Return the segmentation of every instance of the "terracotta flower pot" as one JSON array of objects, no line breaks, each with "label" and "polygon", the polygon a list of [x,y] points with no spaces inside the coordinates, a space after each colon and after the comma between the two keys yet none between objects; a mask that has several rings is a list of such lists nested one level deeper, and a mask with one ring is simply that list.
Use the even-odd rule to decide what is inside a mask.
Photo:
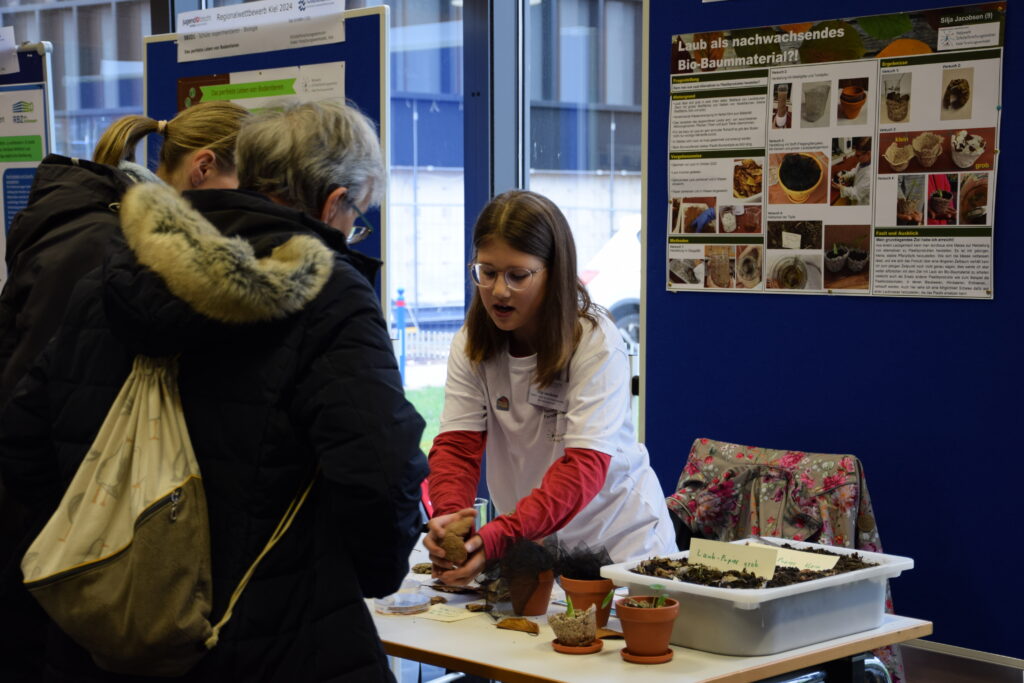
[{"label": "terracotta flower pot", "polygon": [[[669,641],[679,609],[679,602],[667,597],[663,607],[631,607],[624,604],[631,598],[624,598],[616,601],[616,611],[621,623],[626,643],[626,649],[634,656],[644,657],[661,655],[669,650]],[[632,600],[651,601],[656,600],[656,596],[633,596]]]},{"label": "terracotta flower pot", "polygon": [[848,119],[855,119],[867,100],[865,91],[860,86],[849,86],[842,89],[840,99],[840,110],[844,117]]},{"label": "terracotta flower pot", "polygon": [[509,592],[514,614],[521,616],[537,616],[546,614],[550,601],[554,578],[552,570],[545,570],[538,575],[529,577],[516,577],[509,580]]},{"label": "terracotta flower pot", "polygon": [[614,587],[612,581],[608,579],[602,579],[584,580],[572,579],[562,576],[559,581],[566,594],[572,601],[575,610],[585,610],[591,605],[595,605],[597,610],[596,617],[597,626],[602,627],[607,624],[611,608],[611,602],[602,608],[602,603],[608,594]]}]

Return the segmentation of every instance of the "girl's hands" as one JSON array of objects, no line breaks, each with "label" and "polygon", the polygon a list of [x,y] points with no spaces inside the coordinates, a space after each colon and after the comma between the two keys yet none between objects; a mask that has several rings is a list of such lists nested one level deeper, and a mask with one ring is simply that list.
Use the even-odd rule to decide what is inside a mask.
[{"label": "girl's hands", "polygon": [[432,564],[432,577],[448,585],[466,585],[484,570],[486,560],[482,538],[474,533],[465,543],[466,550],[469,555],[464,563],[458,568],[445,558],[445,552],[441,545],[447,526],[457,520],[476,516],[475,508],[465,508],[457,512],[435,517],[428,522],[428,533],[424,540],[424,545],[429,552]]}]

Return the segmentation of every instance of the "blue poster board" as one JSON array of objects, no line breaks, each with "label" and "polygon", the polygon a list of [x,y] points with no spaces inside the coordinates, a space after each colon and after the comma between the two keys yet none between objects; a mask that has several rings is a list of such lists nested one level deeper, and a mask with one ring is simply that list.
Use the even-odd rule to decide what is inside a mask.
[{"label": "blue poster board", "polygon": [[[13,165],[1,159],[4,235],[9,230],[13,216],[26,206],[37,163],[51,151],[54,135],[54,126],[52,108],[52,87],[50,81],[50,63],[51,43],[24,44],[18,51],[19,69],[17,73],[0,75],[0,93],[26,93],[26,98],[16,97],[9,111],[0,111],[0,121],[9,120],[15,123],[25,123],[35,130],[42,130],[41,141],[33,140],[32,149],[27,155],[18,153],[19,161]],[[32,106],[41,101],[42,107]]]},{"label": "blue poster board", "polygon": [[[642,389],[645,440],[666,493],[673,491],[694,437],[708,437],[747,445],[817,452],[852,453],[862,460],[885,553],[913,557],[916,567],[891,582],[895,609],[898,614],[934,621],[934,642],[1024,659],[1024,641],[1018,621],[1019,591],[992,578],[1014,569],[1019,540],[1019,483],[1024,476],[1017,435],[1024,371],[1015,360],[1024,287],[1016,262],[1024,244],[1020,229],[1003,230],[994,250],[994,300],[913,299],[822,296],[764,296],[666,291],[667,158],[671,45],[673,34],[795,24],[838,18],[966,5],[938,0],[906,0],[897,7],[886,0],[863,0],[840,7],[811,0],[771,3],[760,0],[731,0],[706,4],[698,0],[649,0],[646,24],[645,291]],[[1014,46],[1023,14],[1011,7],[1006,16],[1005,74],[1014,74],[1021,57]],[[1005,125],[998,150],[1004,161],[1016,158],[1024,133],[1019,126]],[[997,206],[996,224],[1016,225],[1016,202],[1011,199]],[[1014,112],[1021,95],[1012,85],[1003,89],[1003,111]],[[1012,197],[1015,173],[998,178],[999,195]]]},{"label": "blue poster board", "polygon": [[[201,78],[213,75],[338,62],[345,62],[344,90],[346,98],[377,124],[380,134],[385,165],[389,163],[388,10],[387,6],[345,11],[345,41],[338,43],[195,61],[178,62],[178,33],[145,38],[144,104],[146,115],[155,119],[169,120],[180,111],[178,83],[183,79]],[[359,244],[357,250],[380,259],[386,240],[387,209],[386,204],[367,213],[367,217],[377,228],[369,238]],[[150,165],[154,165],[159,142],[151,135],[153,148],[149,152]],[[381,291],[388,292],[386,264],[382,274]]]},{"label": "blue poster board", "polygon": [[0,75],[0,175],[2,179],[0,190],[0,211],[3,215],[4,228],[0,235],[0,289],[7,280],[6,251],[7,234],[15,215],[27,206],[30,191],[38,163],[50,152],[54,137],[54,129],[50,60],[52,45],[47,42],[24,44],[17,50],[18,72]]}]

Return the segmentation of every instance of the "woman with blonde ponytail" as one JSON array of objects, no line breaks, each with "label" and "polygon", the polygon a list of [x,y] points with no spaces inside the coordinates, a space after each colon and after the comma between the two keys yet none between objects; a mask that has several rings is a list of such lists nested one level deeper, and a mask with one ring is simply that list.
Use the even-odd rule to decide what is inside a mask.
[{"label": "woman with blonde ponytail", "polygon": [[140,115],[125,116],[113,123],[101,136],[93,152],[93,161],[112,166],[125,166],[124,162],[134,162],[135,148],[141,140],[151,134],[159,134],[164,138],[156,171],[157,176],[180,191],[195,189],[231,189],[237,187],[234,158],[235,143],[241,123],[248,115],[247,109],[230,102],[209,102],[195,105],[183,111],[169,121],[159,121]]},{"label": "woman with blonde ponytail", "polygon": [[[234,154],[238,131],[249,112],[229,102],[198,103],[166,122],[136,115],[120,118],[102,135],[94,151],[95,162],[51,154],[38,167],[26,208],[14,218],[7,239],[6,261],[9,275],[0,298],[0,407],[6,405],[19,381],[24,377],[59,326],[74,287],[90,271],[101,265],[112,241],[120,237],[118,211],[123,193],[136,182],[164,182],[178,190],[238,188]],[[0,568],[0,614],[23,614],[19,628],[24,636],[17,641],[0,641],[0,680],[40,674],[44,616],[36,606],[23,604],[16,561]],[[136,144],[152,133],[163,137],[156,174],[133,161]],[[5,528],[0,538],[0,557],[14,557],[22,552],[24,529]],[[0,514],[4,520],[18,520],[21,516],[7,497],[0,482]]]}]

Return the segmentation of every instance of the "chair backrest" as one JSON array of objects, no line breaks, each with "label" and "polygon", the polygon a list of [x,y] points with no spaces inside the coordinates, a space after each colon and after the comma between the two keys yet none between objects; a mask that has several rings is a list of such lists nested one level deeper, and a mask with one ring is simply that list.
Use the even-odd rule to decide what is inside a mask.
[{"label": "chair backrest", "polygon": [[777,537],[882,552],[861,462],[854,455],[814,453],[747,446],[699,437],[694,442],[674,493],[666,501],[670,509],[695,536],[728,541],[753,535]]}]

